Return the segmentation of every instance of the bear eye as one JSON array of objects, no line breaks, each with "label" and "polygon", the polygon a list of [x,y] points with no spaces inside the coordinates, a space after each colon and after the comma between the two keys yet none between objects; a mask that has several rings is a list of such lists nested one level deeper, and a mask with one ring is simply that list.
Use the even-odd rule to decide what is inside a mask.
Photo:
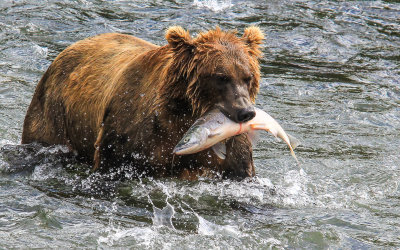
[{"label": "bear eye", "polygon": [[245,77],[243,80],[247,86],[249,86],[251,82],[252,78],[250,77]]},{"label": "bear eye", "polygon": [[230,77],[225,75],[216,75],[215,77],[218,82],[220,82],[225,83],[230,81]]}]

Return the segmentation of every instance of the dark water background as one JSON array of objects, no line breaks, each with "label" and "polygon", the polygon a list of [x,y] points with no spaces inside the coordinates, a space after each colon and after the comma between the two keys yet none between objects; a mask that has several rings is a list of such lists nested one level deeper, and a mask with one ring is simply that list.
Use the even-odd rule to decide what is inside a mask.
[{"label": "dark water background", "polygon": [[[78,248],[207,249],[211,248],[234,249],[284,248],[323,249],[368,249],[400,247],[400,155],[400,4],[395,1],[196,1],[70,0],[1,0],[0,5],[0,147],[4,147],[0,154],[0,248]],[[109,181],[88,173],[87,168],[65,157],[66,149],[59,146],[44,148],[34,145],[19,147],[24,116],[38,81],[56,55],[73,42],[99,33],[120,32],[131,34],[160,45],[165,44],[164,35],[166,27],[180,24],[194,35],[218,25],[224,29],[237,29],[240,33],[249,25],[258,25],[266,34],[263,50],[261,87],[257,105],[277,119],[287,131],[302,140],[302,145],[295,151],[302,164],[297,166],[283,143],[276,141],[268,135],[263,137],[255,150],[257,178],[244,182],[209,180],[190,182],[173,179],[146,179],[118,182]]]}]

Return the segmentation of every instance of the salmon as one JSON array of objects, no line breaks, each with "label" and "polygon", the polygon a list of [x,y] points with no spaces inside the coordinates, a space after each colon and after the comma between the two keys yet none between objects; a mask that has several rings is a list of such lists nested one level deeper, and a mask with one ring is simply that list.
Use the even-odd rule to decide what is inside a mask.
[{"label": "salmon", "polygon": [[262,130],[269,132],[274,136],[283,140],[289,147],[291,154],[295,159],[298,162],[297,158],[293,150],[300,144],[297,139],[287,134],[286,133],[277,121],[264,111],[258,108],[255,108],[256,116],[251,120],[244,123],[237,123],[232,121],[217,109],[212,110],[202,117],[195,121],[195,123],[191,126],[178,143],[173,150],[173,153],[177,155],[193,154],[211,147],[220,158],[225,159],[226,152],[226,148],[223,142],[227,138],[244,133],[248,134],[251,141],[253,141],[255,136],[255,131]]}]

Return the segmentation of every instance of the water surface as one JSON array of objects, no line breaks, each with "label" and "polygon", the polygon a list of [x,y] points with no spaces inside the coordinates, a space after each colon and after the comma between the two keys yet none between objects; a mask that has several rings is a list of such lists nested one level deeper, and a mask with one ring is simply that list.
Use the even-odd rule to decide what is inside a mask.
[{"label": "water surface", "polygon": [[[87,248],[198,249],[221,248],[225,249],[288,248],[372,249],[400,247],[400,162],[399,158],[400,140],[400,4],[393,1],[200,1],[182,1],[26,0],[0,2],[0,146],[4,148],[0,152],[0,248]],[[224,29],[237,29],[240,35],[248,25],[258,25],[266,35],[261,63],[262,79],[257,105],[277,119],[288,132],[301,139],[302,143],[296,151],[301,164],[297,166],[284,145],[265,133],[254,151],[257,177],[243,182],[205,179],[193,182],[170,179],[142,179],[116,182],[88,171],[88,167],[77,163],[63,146],[44,148],[37,145],[19,146],[23,120],[37,82],[58,53],[74,42],[99,33],[116,32],[131,34],[160,45],[165,44],[164,32],[171,25],[181,25],[194,35],[218,25]]]}]

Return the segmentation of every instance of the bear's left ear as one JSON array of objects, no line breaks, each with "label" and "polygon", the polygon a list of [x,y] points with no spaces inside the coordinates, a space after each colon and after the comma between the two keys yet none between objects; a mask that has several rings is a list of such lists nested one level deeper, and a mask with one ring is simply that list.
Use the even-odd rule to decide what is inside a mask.
[{"label": "bear's left ear", "polygon": [[261,51],[259,49],[260,46],[259,46],[264,38],[264,36],[262,32],[259,27],[253,26],[249,26],[251,27],[246,28],[242,37],[243,41],[248,45],[252,54],[257,57],[261,55]]},{"label": "bear's left ear", "polygon": [[166,33],[165,37],[168,42],[172,48],[175,48],[183,46],[183,45],[192,46],[192,40],[188,31],[184,30],[182,27],[178,26],[172,26],[174,27],[170,27],[166,32]]}]

